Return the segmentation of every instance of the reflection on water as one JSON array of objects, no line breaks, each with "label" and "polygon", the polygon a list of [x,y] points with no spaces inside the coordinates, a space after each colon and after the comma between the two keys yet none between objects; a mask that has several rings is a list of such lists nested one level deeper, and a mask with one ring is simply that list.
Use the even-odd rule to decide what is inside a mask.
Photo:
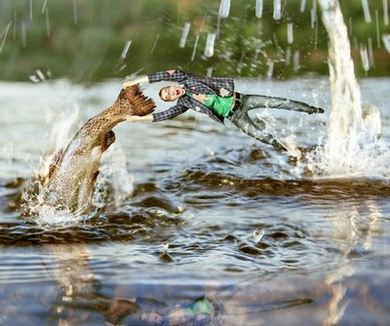
[{"label": "reflection on water", "polygon": [[[62,115],[63,125],[70,129],[70,122],[78,124],[112,102],[119,83],[113,82],[86,89],[64,83],[49,85],[2,84],[0,97],[2,106],[0,194],[0,324],[103,324],[107,322],[129,325],[178,324],[213,325],[356,324],[388,324],[390,320],[387,285],[389,281],[390,184],[385,177],[361,178],[315,178],[303,167],[304,163],[285,156],[276,155],[232,128],[224,128],[196,114],[189,114],[163,124],[123,124],[116,128],[117,144],[105,158],[96,211],[93,216],[75,223],[39,224],[22,218],[19,213],[20,197],[24,182],[38,165],[46,148],[55,144],[51,119],[67,109],[70,115]],[[308,117],[286,113],[274,116],[273,125],[284,135],[295,134],[297,147],[311,147],[324,135],[326,116]],[[311,102],[312,94],[324,87],[324,81],[302,80],[281,83],[265,82],[261,86],[266,91],[272,89],[275,95],[293,97]],[[387,107],[382,101],[387,91],[388,80],[370,80],[363,83],[363,95],[382,109],[383,137],[386,141],[390,123]],[[317,96],[313,102],[327,108],[329,99]],[[30,107],[19,93],[28,94]],[[258,112],[267,118],[268,112]],[[80,117],[75,119],[78,106]],[[243,88],[252,86],[250,81]]]}]

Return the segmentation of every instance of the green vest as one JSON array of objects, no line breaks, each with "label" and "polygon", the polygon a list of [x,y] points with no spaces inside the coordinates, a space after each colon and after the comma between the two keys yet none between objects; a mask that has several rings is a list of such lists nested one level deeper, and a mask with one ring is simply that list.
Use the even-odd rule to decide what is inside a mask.
[{"label": "green vest", "polygon": [[204,105],[205,103],[205,106],[212,110],[215,114],[220,116],[227,117],[229,114],[231,110],[233,102],[233,96],[227,97],[222,97],[215,95],[208,95],[206,99]]},{"label": "green vest", "polygon": [[[233,96],[227,97],[222,97],[215,95],[206,95],[206,98],[204,104],[207,107],[217,115],[223,117],[227,117],[229,114],[231,110],[233,102]],[[191,96],[194,94],[188,94]]]}]

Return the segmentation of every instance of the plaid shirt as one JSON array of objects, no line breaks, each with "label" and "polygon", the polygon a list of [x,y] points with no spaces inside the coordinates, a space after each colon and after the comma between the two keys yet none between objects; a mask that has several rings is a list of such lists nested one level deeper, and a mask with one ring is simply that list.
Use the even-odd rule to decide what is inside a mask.
[{"label": "plaid shirt", "polygon": [[188,93],[195,94],[215,95],[225,97],[232,96],[234,92],[234,81],[230,78],[213,78],[197,76],[190,73],[177,70],[172,71],[164,71],[155,73],[148,75],[149,83],[152,83],[162,81],[175,81],[184,87],[186,94],[185,94],[177,100],[177,104],[165,111],[153,114],[153,122],[163,121],[177,116],[185,112],[190,109],[206,114],[219,123],[223,123],[224,118],[216,115],[216,114],[202,103],[191,96],[187,95]]}]

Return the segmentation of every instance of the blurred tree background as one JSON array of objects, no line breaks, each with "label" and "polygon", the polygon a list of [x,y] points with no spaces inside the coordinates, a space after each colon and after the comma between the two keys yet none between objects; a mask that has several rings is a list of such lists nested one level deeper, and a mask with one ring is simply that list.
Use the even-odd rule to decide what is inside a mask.
[{"label": "blurred tree background", "polygon": [[[270,77],[282,79],[311,72],[327,74],[327,36],[321,22],[319,5],[313,0],[281,0],[281,19],[274,20],[274,0],[231,0],[228,18],[220,15],[220,0],[20,0],[0,0],[0,80],[28,80],[37,81],[50,78],[67,78],[77,82],[93,82],[109,78],[121,78],[176,67],[204,75],[254,77]],[[386,50],[381,36],[390,34],[390,29],[384,10],[389,0],[368,0],[371,22],[364,18],[363,0],[340,0],[349,33],[357,74],[361,76],[390,76],[390,55]],[[207,53],[207,37],[215,38],[214,53]],[[259,9],[256,16],[256,4],[263,3],[261,15]],[[185,38],[186,27],[189,34]]]}]

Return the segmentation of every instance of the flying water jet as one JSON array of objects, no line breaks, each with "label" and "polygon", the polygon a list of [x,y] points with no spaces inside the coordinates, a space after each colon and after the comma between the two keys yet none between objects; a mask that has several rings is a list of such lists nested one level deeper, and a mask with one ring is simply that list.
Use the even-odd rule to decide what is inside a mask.
[{"label": "flying water jet", "polygon": [[[319,162],[319,170],[328,175],[365,175],[387,173],[381,167],[389,161],[385,153],[376,150],[373,146],[377,140],[378,134],[372,132],[380,122],[378,109],[371,105],[364,118],[363,113],[360,89],[355,76],[347,30],[338,0],[318,0],[322,10],[322,20],[327,31],[329,39],[328,60],[330,81],[332,108],[328,130],[328,138],[323,151],[315,161]],[[363,52],[366,69],[368,58],[364,47]],[[370,168],[365,165],[366,161]],[[377,161],[376,165],[371,163]]]}]

